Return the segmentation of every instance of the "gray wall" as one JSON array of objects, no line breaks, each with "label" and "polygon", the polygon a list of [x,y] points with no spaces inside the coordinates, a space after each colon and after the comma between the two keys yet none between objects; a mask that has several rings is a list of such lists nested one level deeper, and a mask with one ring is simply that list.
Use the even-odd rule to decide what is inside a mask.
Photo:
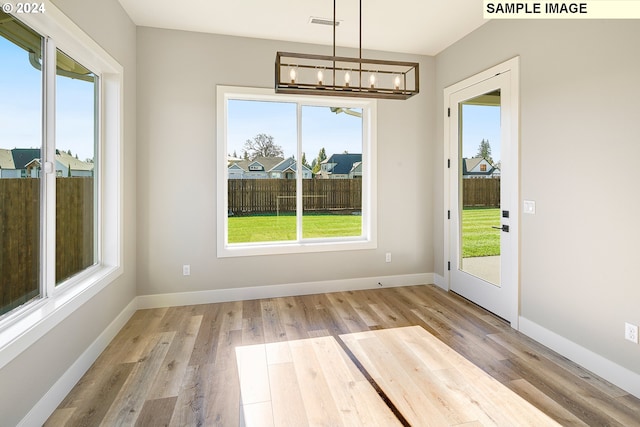
[{"label": "gray wall", "polygon": [[124,122],[124,227],[125,231],[124,262],[124,275],[71,315],[45,336],[0,370],[0,425],[12,426],[17,424],[89,346],[130,302],[135,296],[136,253],[135,248],[135,197],[136,193],[135,170],[136,155],[135,138],[136,127],[135,118],[135,76],[136,72],[135,45],[136,28],[116,0],[103,1],[69,0],[54,0],[55,5],[60,9],[124,66],[125,107]]},{"label": "gray wall", "polygon": [[[331,48],[252,39],[148,28],[138,28],[138,205],[138,294],[147,295],[377,276],[433,272],[432,221],[432,171],[423,164],[434,152],[434,122],[433,58],[396,56],[420,61],[422,89],[420,94],[406,101],[378,101],[378,250],[217,259],[216,253],[216,85],[273,87],[275,51],[328,52]],[[191,277],[182,277],[182,264],[191,264]],[[384,252],[393,253],[393,263],[385,263]]]},{"label": "gray wall", "polygon": [[[512,57],[520,54],[521,152],[520,160],[521,198],[536,201],[536,215],[521,215],[521,314],[527,319],[640,374],[640,346],[623,340],[624,322],[640,323],[640,285],[635,270],[640,259],[640,200],[637,196],[637,161],[640,156],[640,56],[638,52],[640,21],[490,21],[436,57],[437,141],[443,140],[443,88]],[[434,155],[434,263],[437,274],[443,274],[443,201],[443,147],[439,144]]]}]

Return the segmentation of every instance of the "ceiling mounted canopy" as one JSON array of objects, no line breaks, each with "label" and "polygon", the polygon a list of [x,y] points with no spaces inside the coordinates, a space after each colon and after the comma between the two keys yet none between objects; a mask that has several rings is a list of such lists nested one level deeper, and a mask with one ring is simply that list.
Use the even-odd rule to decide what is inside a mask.
[{"label": "ceiling mounted canopy", "polygon": [[[360,23],[359,58],[336,57],[336,24],[333,25],[333,55],[323,55],[283,52],[276,52],[275,77],[275,93],[341,96],[392,99],[407,99],[419,92],[419,63],[409,62],[362,58],[362,0],[360,0]],[[333,1],[333,23],[336,23],[336,0]]]}]

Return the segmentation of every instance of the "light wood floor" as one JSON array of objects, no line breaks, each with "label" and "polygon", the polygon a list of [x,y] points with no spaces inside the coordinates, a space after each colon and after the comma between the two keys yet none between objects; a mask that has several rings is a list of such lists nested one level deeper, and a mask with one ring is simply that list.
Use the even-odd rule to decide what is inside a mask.
[{"label": "light wood floor", "polygon": [[433,286],[406,287],[178,307],[138,311],[51,416],[46,425],[55,426],[139,425],[144,426],[237,426],[240,418],[240,389],[235,350],[236,346],[284,341],[414,325],[421,326],[467,359],[563,425],[616,426],[640,426],[640,400],[630,395],[512,329],[500,320],[454,294],[447,293]]}]

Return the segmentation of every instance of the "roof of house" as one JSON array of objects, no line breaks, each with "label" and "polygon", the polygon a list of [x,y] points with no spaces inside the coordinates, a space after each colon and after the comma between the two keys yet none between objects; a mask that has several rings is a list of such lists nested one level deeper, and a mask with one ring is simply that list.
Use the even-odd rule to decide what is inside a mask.
[{"label": "roof of house", "polygon": [[362,161],[362,154],[334,154],[321,163],[334,163],[335,165],[331,171],[332,174],[348,174],[352,169],[354,164]]},{"label": "roof of house", "polygon": [[12,153],[11,150],[5,149],[0,149],[0,169],[15,169],[15,166]]},{"label": "roof of house", "polygon": [[[463,158],[462,165],[463,169],[462,174],[465,175],[481,176],[490,175],[496,170],[496,167],[492,165],[489,161],[482,157],[475,157],[473,158]],[[472,172],[482,161],[486,161],[490,167],[485,171],[476,171]]]},{"label": "roof of house", "polygon": [[[288,157],[290,158],[285,159],[279,163],[271,169],[268,171],[284,171],[288,169],[290,169],[295,170],[297,166],[295,159],[292,157]],[[303,169],[310,170],[309,168],[303,165],[302,164]]]},{"label": "roof of house", "polygon": [[30,148],[29,149],[23,148],[15,148],[11,150],[13,158],[15,169],[25,169],[26,165],[35,159],[40,159],[40,149],[36,149]]},{"label": "roof of house", "polygon": [[90,171],[94,169],[94,164],[80,160],[71,155],[66,152],[62,151],[57,151],[56,156],[56,160],[58,161],[66,167],[72,170],[79,171],[83,170],[86,171]]},{"label": "roof of house", "polygon": [[[31,148],[27,149],[23,148],[13,148],[15,149],[5,151],[10,151],[12,158],[13,166],[11,169],[26,169],[27,166],[35,160],[41,161],[41,153],[40,149],[35,149]],[[77,171],[90,171],[94,169],[94,164],[80,160],[64,151],[56,150],[56,160],[69,169]],[[6,150],[0,150],[0,162],[5,155],[1,153]],[[0,164],[2,168],[10,169],[8,167],[4,166],[4,162]]]},{"label": "roof of house", "polygon": [[236,165],[241,168],[245,171],[249,171],[249,165],[257,162],[261,164],[264,168],[265,172],[270,170],[284,160],[282,157],[257,157],[252,160],[243,160],[234,162],[229,166]]}]

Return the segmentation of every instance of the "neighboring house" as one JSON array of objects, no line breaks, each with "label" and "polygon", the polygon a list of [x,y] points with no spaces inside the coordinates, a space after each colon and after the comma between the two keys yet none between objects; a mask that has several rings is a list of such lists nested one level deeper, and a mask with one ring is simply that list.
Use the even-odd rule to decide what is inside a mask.
[{"label": "neighboring house", "polygon": [[56,158],[56,172],[57,176],[68,177],[93,177],[94,163],[82,161],[71,155],[63,151],[57,151]]},{"label": "neighboring house", "polygon": [[11,150],[5,149],[0,149],[0,178],[20,178],[20,172],[16,170]]},{"label": "neighboring house", "polygon": [[321,163],[321,169],[316,175],[317,178],[328,179],[345,179],[362,177],[362,154],[334,154]]},{"label": "neighboring house", "polygon": [[[0,149],[0,178],[15,178],[38,177],[41,169],[41,156],[40,149],[31,149],[15,148],[11,150]],[[93,176],[94,164],[90,162],[84,162],[63,151],[56,150],[55,161],[56,176],[61,177],[89,177]],[[10,153],[10,159],[8,154],[6,153]]]},{"label": "neighboring house", "polygon": [[[297,167],[297,163],[293,157],[285,159],[269,171],[269,177],[272,178],[291,179],[295,179],[296,175]],[[302,165],[302,169],[303,179],[312,179],[312,171],[306,166]]]},{"label": "neighboring house", "polygon": [[[253,160],[243,160],[232,163],[228,168],[228,179],[295,179],[297,163],[293,157],[285,159],[281,157],[258,157]],[[308,179],[312,178],[312,173],[310,169],[303,165],[303,178]]]},{"label": "neighboring house", "polygon": [[30,175],[27,170],[27,166],[31,163],[36,159],[40,159],[40,149],[31,149],[15,148],[11,150],[15,169],[15,173],[17,178],[33,177],[37,177],[37,171],[30,170],[36,175]]},{"label": "neighboring house", "polygon": [[349,173],[349,177],[350,179],[357,178],[362,178],[362,163],[361,161],[353,164],[353,166],[350,172]]},{"label": "neighboring house", "polygon": [[463,178],[491,178],[500,176],[500,169],[492,164],[486,159],[482,157],[477,157],[473,158],[462,158],[462,172]]}]

